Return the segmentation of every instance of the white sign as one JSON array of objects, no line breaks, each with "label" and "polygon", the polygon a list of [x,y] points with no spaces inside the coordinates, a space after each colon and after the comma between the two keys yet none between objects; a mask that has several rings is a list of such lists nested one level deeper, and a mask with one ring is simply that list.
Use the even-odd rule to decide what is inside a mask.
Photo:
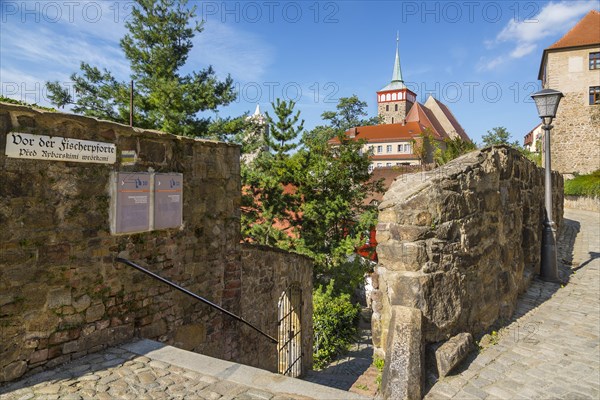
[{"label": "white sign", "polygon": [[116,162],[116,144],[81,140],[76,139],[12,132],[7,135],[5,153],[7,157],[46,160],[65,161],[92,163],[100,163],[111,164]]}]

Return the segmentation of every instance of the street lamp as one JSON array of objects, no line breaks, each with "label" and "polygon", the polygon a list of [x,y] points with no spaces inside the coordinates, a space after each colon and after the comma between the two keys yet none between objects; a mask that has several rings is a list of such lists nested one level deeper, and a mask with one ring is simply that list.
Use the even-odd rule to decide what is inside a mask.
[{"label": "street lamp", "polygon": [[542,250],[541,259],[540,278],[546,281],[559,282],[558,276],[556,242],[556,229],[555,224],[552,219],[552,193],[551,170],[550,131],[553,127],[551,123],[556,114],[559,103],[563,96],[562,92],[551,89],[545,89],[531,95],[537,107],[539,116],[542,120],[542,128],[544,131],[544,149],[545,155],[544,159],[545,177],[545,214],[544,227],[542,239]]}]

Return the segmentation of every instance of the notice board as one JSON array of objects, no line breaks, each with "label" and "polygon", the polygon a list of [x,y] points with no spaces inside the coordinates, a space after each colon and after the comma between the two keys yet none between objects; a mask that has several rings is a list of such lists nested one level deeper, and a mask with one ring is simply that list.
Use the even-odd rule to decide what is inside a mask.
[{"label": "notice board", "polygon": [[116,220],[115,229],[115,233],[124,233],[146,231],[150,230],[151,175],[148,173],[118,173],[117,178]]},{"label": "notice board", "polygon": [[177,173],[155,173],[154,178],[154,229],[177,228],[182,225],[183,196],[183,174]]}]

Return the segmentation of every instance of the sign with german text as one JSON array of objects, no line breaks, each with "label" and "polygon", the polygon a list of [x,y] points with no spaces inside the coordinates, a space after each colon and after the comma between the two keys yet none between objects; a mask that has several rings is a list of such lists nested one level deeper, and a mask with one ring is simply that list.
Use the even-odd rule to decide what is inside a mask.
[{"label": "sign with german text", "polygon": [[125,233],[146,231],[150,230],[150,173],[118,173],[117,188],[116,217],[116,233]]},{"label": "sign with german text", "polygon": [[179,228],[182,224],[182,209],[183,175],[178,173],[156,173],[154,177],[154,229]]},{"label": "sign with german text", "polygon": [[25,133],[11,132],[7,134],[5,155],[9,157],[16,158],[43,160],[112,164],[116,162],[116,145],[111,143],[99,142],[41,135],[37,135]]}]

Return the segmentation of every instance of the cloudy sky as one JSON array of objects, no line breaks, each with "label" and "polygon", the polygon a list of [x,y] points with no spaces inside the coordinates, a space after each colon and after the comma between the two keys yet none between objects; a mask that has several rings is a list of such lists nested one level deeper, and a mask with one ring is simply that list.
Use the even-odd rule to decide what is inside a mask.
[{"label": "cloudy sky", "polygon": [[[190,6],[196,6],[198,18],[205,21],[203,32],[196,36],[186,70],[199,70],[211,64],[220,77],[233,76],[239,96],[236,102],[219,110],[220,116],[236,116],[255,109],[257,103],[266,111],[277,97],[295,100],[308,129],[321,123],[320,113],[335,108],[338,98],[355,94],[368,103],[371,116],[376,114],[375,92],[387,84],[391,78],[398,31],[401,63],[404,80],[423,103],[430,94],[447,104],[470,136],[479,143],[486,130],[503,125],[519,140],[538,123],[537,113],[528,95],[540,89],[537,77],[542,51],[556,41],[590,10],[599,8],[599,0],[533,1],[284,1],[189,1]],[[70,74],[77,71],[81,61],[110,70],[121,80],[128,80],[129,66],[119,46],[119,39],[126,33],[125,22],[130,15],[133,2],[112,0],[100,1],[20,1],[0,0],[0,92],[8,97],[49,106],[44,82],[57,80],[69,86]]]}]

